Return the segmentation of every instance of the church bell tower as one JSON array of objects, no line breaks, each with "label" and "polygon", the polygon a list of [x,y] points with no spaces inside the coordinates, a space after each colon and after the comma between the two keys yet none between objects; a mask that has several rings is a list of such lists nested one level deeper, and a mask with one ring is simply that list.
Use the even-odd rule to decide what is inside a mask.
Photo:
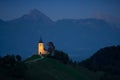
[{"label": "church bell tower", "polygon": [[41,37],[40,36],[40,41],[38,43],[38,55],[44,55],[45,53],[44,46],[44,42],[43,42]]}]

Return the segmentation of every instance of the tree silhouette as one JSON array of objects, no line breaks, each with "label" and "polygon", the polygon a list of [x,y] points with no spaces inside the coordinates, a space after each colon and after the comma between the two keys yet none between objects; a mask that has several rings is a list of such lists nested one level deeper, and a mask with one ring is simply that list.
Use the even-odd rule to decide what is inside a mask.
[{"label": "tree silhouette", "polygon": [[49,53],[48,57],[56,59],[60,61],[65,64],[69,62],[69,58],[68,54],[62,51],[56,50],[55,49],[54,43],[52,42],[48,42],[48,51],[50,54]]},{"label": "tree silhouette", "polygon": [[49,56],[54,56],[55,47],[53,42],[48,42],[48,52],[50,53]]},{"label": "tree silhouette", "polygon": [[0,68],[1,72],[0,70],[0,75],[2,75],[3,80],[7,80],[9,79],[5,79],[9,77],[10,78],[16,78],[16,80],[21,79],[23,79],[25,76],[26,67],[25,63],[21,61],[22,59],[20,55],[16,55],[16,58],[15,55],[7,55],[3,57],[0,57]]},{"label": "tree silhouette", "polygon": [[20,55],[16,55],[16,58],[18,62],[20,62],[22,58],[21,57]]}]

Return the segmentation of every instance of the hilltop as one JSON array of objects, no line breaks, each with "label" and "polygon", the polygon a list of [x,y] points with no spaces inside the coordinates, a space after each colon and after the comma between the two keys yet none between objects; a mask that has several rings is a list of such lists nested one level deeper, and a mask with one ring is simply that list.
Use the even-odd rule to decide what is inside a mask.
[{"label": "hilltop", "polygon": [[100,78],[103,74],[99,72],[92,72],[87,69],[82,67],[76,68],[68,64],[64,64],[61,62],[55,59],[45,57],[43,58],[38,55],[35,55],[28,58],[24,61],[21,61],[21,58],[18,54],[15,58],[15,55],[7,55],[3,57],[0,57],[0,80],[99,80]]},{"label": "hilltop", "polygon": [[[92,72],[83,67],[79,68],[79,70],[74,68],[69,65],[66,65],[54,59],[49,58],[45,58],[41,60],[33,63],[27,64],[28,67],[27,71],[26,75],[27,73],[26,78],[29,80],[99,80],[100,76],[100,74],[98,73]],[[32,57],[27,60],[28,61],[33,59],[34,61],[35,57]]]}]

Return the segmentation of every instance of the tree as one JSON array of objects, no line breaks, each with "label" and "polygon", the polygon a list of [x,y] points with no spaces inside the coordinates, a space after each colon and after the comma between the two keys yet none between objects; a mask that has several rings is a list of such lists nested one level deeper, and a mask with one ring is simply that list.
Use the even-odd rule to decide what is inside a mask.
[{"label": "tree", "polygon": [[55,46],[54,46],[53,42],[48,42],[48,51],[50,54],[49,53],[48,57],[56,59],[60,61],[65,64],[69,62],[69,58],[68,54],[65,53],[65,52],[57,50],[55,50]]},{"label": "tree", "polygon": [[14,55],[7,55],[3,57],[2,60],[2,66],[5,67],[9,67],[7,68],[12,67],[14,66],[16,62],[15,57]]},{"label": "tree", "polygon": [[65,64],[67,64],[69,62],[69,58],[68,54],[62,51],[55,50],[54,56],[53,57],[58,60],[64,63]]},{"label": "tree", "polygon": [[3,57],[0,57],[0,71],[1,69],[0,74],[4,76],[3,78],[4,80],[8,80],[9,79],[5,79],[8,77],[12,79],[13,78],[15,78],[17,80],[23,79],[22,80],[25,78],[26,71],[26,67],[27,68],[24,62],[21,61],[22,59],[20,55],[15,55],[17,56],[13,55],[7,55]]},{"label": "tree", "polygon": [[20,55],[16,55],[16,58],[19,63],[21,60],[21,56]]},{"label": "tree", "polygon": [[54,42],[48,42],[48,52],[51,54],[48,56],[53,56],[54,55],[55,47],[53,43]]}]

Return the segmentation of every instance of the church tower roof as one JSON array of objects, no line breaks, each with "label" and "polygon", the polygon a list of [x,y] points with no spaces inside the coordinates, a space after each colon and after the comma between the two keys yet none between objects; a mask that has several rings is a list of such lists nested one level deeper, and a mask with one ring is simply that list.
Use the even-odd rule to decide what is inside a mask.
[{"label": "church tower roof", "polygon": [[43,43],[43,41],[41,37],[40,38],[39,43]]}]

